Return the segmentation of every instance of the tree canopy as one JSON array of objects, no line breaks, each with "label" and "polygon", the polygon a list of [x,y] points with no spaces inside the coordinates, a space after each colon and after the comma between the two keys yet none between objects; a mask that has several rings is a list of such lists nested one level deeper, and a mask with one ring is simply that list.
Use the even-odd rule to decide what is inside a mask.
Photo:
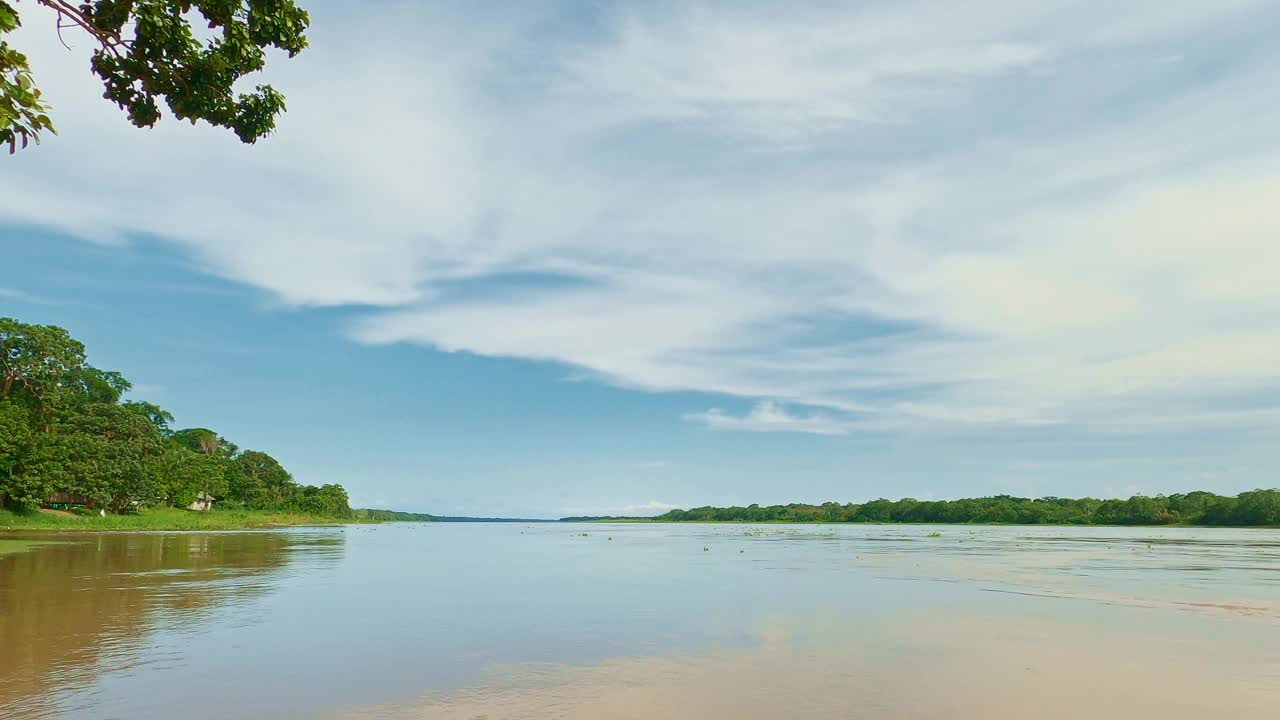
[{"label": "tree canopy", "polygon": [[173,415],[151,402],[121,399],[131,386],[121,374],[99,369],[87,363],[85,347],[60,327],[23,323],[11,318],[0,318],[0,501],[24,508],[37,507],[56,497],[74,497],[91,506],[121,512],[157,505],[187,507],[202,493],[216,497],[220,507],[291,511],[346,518],[350,516],[347,492],[339,485],[301,486],[273,456],[261,451],[241,449],[208,427],[172,429]]},{"label": "tree canopy", "polygon": [[[308,13],[288,0],[52,0],[30,0],[53,10],[58,18],[55,30],[61,38],[64,30],[88,36],[95,46],[89,68],[104,83],[103,97],[121,107],[135,127],[152,127],[160,119],[162,102],[176,118],[196,123],[201,120],[233,131],[243,143],[254,143],[271,132],[285,107],[285,97],[269,84],[259,84],[250,92],[238,92],[235,86],[241,79],[266,67],[266,50],[276,48],[292,58],[307,47]],[[39,142],[42,132],[54,132],[49,106],[37,86],[26,56],[10,45],[6,37],[22,24],[15,0],[0,0],[0,143],[8,144],[11,152],[33,140]]]},{"label": "tree canopy", "polygon": [[1027,498],[1004,495],[953,500],[923,501],[907,498],[897,500],[877,499],[862,504],[829,502],[821,505],[798,504],[738,507],[700,507],[687,510],[672,510],[655,519],[669,521],[693,521],[909,523],[1091,524],[1112,525],[1165,525],[1176,524],[1230,526],[1280,525],[1280,489],[1249,491],[1232,498],[1202,491],[1164,496],[1134,496],[1127,499],[1061,498],[1055,497]]}]

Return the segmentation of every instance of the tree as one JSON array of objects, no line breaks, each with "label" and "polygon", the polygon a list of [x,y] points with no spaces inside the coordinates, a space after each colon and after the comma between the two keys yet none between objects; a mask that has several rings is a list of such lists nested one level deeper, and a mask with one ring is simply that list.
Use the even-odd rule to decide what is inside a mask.
[{"label": "tree", "polygon": [[[267,48],[283,49],[291,59],[307,47],[308,13],[290,0],[84,0],[33,0],[57,12],[57,32],[69,27],[87,34],[95,45],[90,67],[104,84],[104,98],[117,104],[136,127],[153,127],[161,116],[161,100],[175,117],[195,124],[199,119],[233,131],[243,143],[254,143],[271,132],[285,107],[284,96],[269,85],[258,84],[251,93],[235,93],[235,85],[241,78],[264,69]],[[6,43],[3,37],[21,24],[14,0],[0,0],[0,143],[8,143],[11,151],[33,139],[38,143],[42,131],[54,132],[47,106],[36,87],[25,57]],[[210,32],[200,31],[208,40],[197,40],[192,10],[197,12]]]},{"label": "tree", "polygon": [[173,441],[193,451],[208,455],[213,455],[228,459],[232,458],[238,449],[236,445],[208,428],[189,428],[176,431],[172,435]]},{"label": "tree", "polygon": [[857,517],[859,521],[866,522],[889,522],[891,519],[891,514],[893,503],[886,499],[881,498],[862,505]]},{"label": "tree", "polygon": [[26,408],[8,399],[0,399],[0,507],[8,497],[9,501],[21,505],[29,504],[29,493],[26,488],[18,486],[14,479],[20,460],[28,454],[28,448],[31,438],[29,413]]},{"label": "tree", "polygon": [[1181,522],[1190,523],[1197,523],[1202,522],[1204,515],[1208,509],[1219,496],[1203,491],[1195,491],[1184,494],[1175,494],[1168,496],[1167,500],[1170,512],[1176,514]]},{"label": "tree", "polygon": [[226,494],[225,465],[228,461],[217,456],[199,453],[182,446],[171,443],[163,452],[155,458],[149,470],[153,475],[162,500],[167,504],[176,507],[186,507],[196,500],[199,493],[204,492],[220,499]]},{"label": "tree", "polygon": [[54,326],[34,325],[22,323],[12,318],[2,317],[0,321],[0,400],[12,398],[25,405],[37,415],[37,422],[49,420],[54,409],[61,404],[68,391],[74,392],[75,383],[69,383],[69,378],[86,374],[85,349],[82,343],[71,338],[65,329]]},{"label": "tree", "polygon": [[55,434],[33,432],[25,436],[5,461],[8,476],[0,479],[0,492],[7,494],[6,503],[22,508],[35,508],[45,501],[49,494],[64,487],[66,483],[65,465],[61,462]]},{"label": "tree", "polygon": [[346,518],[350,512],[346,491],[339,485],[298,487],[291,475],[270,455],[255,450],[239,454],[237,446],[206,427],[170,431],[173,415],[148,401],[120,401],[131,384],[119,373],[101,370],[85,363],[85,347],[60,327],[25,324],[11,318],[0,318],[0,501],[22,508],[38,507],[57,492],[84,497],[89,504],[121,512],[159,502],[185,508],[201,492],[255,509],[293,509]]},{"label": "tree", "polygon": [[706,506],[689,510],[672,510],[657,519],[671,521],[707,520],[764,522],[771,521],[802,522],[891,522],[1154,525],[1193,523],[1205,525],[1280,526],[1280,489],[1249,491],[1233,498],[1200,491],[1179,495],[1100,500],[1089,498],[1074,499],[1051,497],[1032,499],[1005,495],[944,501],[922,501],[906,498],[894,502],[884,499],[873,500],[861,505],[825,503],[820,506],[800,504],[719,508]]},{"label": "tree", "polygon": [[260,509],[272,509],[282,507],[293,494],[297,487],[291,475],[271,456],[265,452],[249,450],[239,454],[235,459],[238,472],[231,477],[232,484],[228,491],[229,496],[251,508]]},{"label": "tree", "polygon": [[318,487],[309,485],[299,488],[297,493],[290,499],[289,505],[292,509],[303,512],[334,517],[350,517],[349,499],[345,490],[341,485],[329,484]]},{"label": "tree", "polygon": [[114,371],[104,371],[86,364],[73,370],[64,377],[61,383],[63,389],[72,402],[115,404],[133,385],[119,373]]},{"label": "tree", "polygon": [[174,420],[174,416],[156,405],[143,401],[127,401],[122,404],[123,407],[148,419],[163,436],[170,436],[172,432],[169,427]]},{"label": "tree", "polygon": [[1280,525],[1280,491],[1274,490],[1256,490],[1243,493],[1237,496],[1237,504],[1232,518],[1233,524],[1246,525]]},{"label": "tree", "polygon": [[66,414],[59,419],[58,430],[52,445],[55,450],[53,461],[59,466],[56,480],[68,491],[85,496],[96,506],[109,507],[117,512],[124,512],[134,503],[149,504],[158,500],[161,494],[157,476],[151,470],[155,459],[163,451],[163,441],[156,428],[145,418],[118,405],[108,404],[93,404]]}]

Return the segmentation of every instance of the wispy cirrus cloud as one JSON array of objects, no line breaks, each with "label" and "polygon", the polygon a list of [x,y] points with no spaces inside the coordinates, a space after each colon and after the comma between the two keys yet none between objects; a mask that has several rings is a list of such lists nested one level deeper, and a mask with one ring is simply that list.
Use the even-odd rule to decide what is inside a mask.
[{"label": "wispy cirrus cloud", "polygon": [[[716,429],[834,434],[927,426],[1157,429],[1171,423],[1257,422],[1256,402],[1280,387],[1280,290],[1268,270],[1280,264],[1273,199],[1280,191],[1280,152],[1273,148],[1280,98],[1256,90],[1280,81],[1280,52],[1258,29],[1280,16],[1270,2],[1138,2],[1101,12],[1096,4],[1062,0],[1032,5],[996,0],[956,11],[951,3],[792,4],[782,11],[744,5],[565,7],[478,18],[439,6],[394,7],[374,23],[333,4],[318,4],[312,51],[270,70],[291,101],[279,135],[249,150],[214,132],[165,124],[150,134],[130,129],[85,78],[83,53],[67,53],[29,30],[20,35],[63,118],[60,138],[14,159],[0,183],[0,216],[100,239],[150,233],[186,248],[205,270],[264,290],[291,306],[365,306],[349,335],[363,343],[415,343],[451,351],[557,362],[605,382],[649,390],[698,390],[759,401],[741,417],[710,409],[689,417]],[[116,154],[99,165],[76,162],[91,148]],[[513,287],[512,275],[537,276],[546,282]]]},{"label": "wispy cirrus cloud", "polygon": [[632,11],[624,12],[605,42],[568,56],[566,85],[584,104],[605,101],[619,122],[696,123],[718,135],[728,131],[786,144],[806,141],[820,134],[851,125],[896,124],[929,107],[944,104],[965,93],[977,79],[1025,69],[1045,59],[1045,48],[1005,38],[998,28],[981,28],[969,33],[929,33],[929,38],[920,37],[921,26],[908,25],[906,13],[874,10],[820,14],[801,8],[780,12],[749,8],[694,6],[674,11],[665,7],[648,16]]}]

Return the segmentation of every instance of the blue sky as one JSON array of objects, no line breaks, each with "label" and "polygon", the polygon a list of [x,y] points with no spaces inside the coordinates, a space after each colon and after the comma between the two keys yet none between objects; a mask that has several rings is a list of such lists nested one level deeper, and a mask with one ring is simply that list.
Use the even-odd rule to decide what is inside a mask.
[{"label": "blue sky", "polygon": [[89,345],[94,363],[126,373],[142,396],[173,410],[180,424],[214,427],[241,445],[273,452],[305,483],[343,482],[356,504],[453,514],[651,513],[675,505],[1014,494],[1097,495],[1274,487],[1280,407],[1280,223],[1272,205],[1280,193],[1279,101],[1280,53],[1266,32],[1280,15],[1270,2],[1133,2],[1122,8],[1061,0],[1042,3],[979,2],[958,13],[953,3],[541,3],[515,11],[430,3],[385,3],[378,13],[352,14],[350,3],[312,1],[312,48],[293,61],[273,58],[266,75],[290,100],[276,136],[249,148],[227,133],[168,121],[147,132],[132,129],[86,73],[84,41],[62,49],[33,6],[19,39],[56,110],[60,136],[5,161],[0,176],[0,314],[64,325]]}]

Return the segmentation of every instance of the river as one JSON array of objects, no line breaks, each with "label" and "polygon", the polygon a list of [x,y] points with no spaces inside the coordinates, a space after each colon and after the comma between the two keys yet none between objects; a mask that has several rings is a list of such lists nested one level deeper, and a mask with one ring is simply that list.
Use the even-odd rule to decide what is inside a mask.
[{"label": "river", "polygon": [[582,718],[953,718],[1270,717],[1280,705],[1280,531],[1167,528],[677,524],[440,524],[361,525],[251,532],[0,535],[43,541],[28,550],[0,555],[0,718]]}]

